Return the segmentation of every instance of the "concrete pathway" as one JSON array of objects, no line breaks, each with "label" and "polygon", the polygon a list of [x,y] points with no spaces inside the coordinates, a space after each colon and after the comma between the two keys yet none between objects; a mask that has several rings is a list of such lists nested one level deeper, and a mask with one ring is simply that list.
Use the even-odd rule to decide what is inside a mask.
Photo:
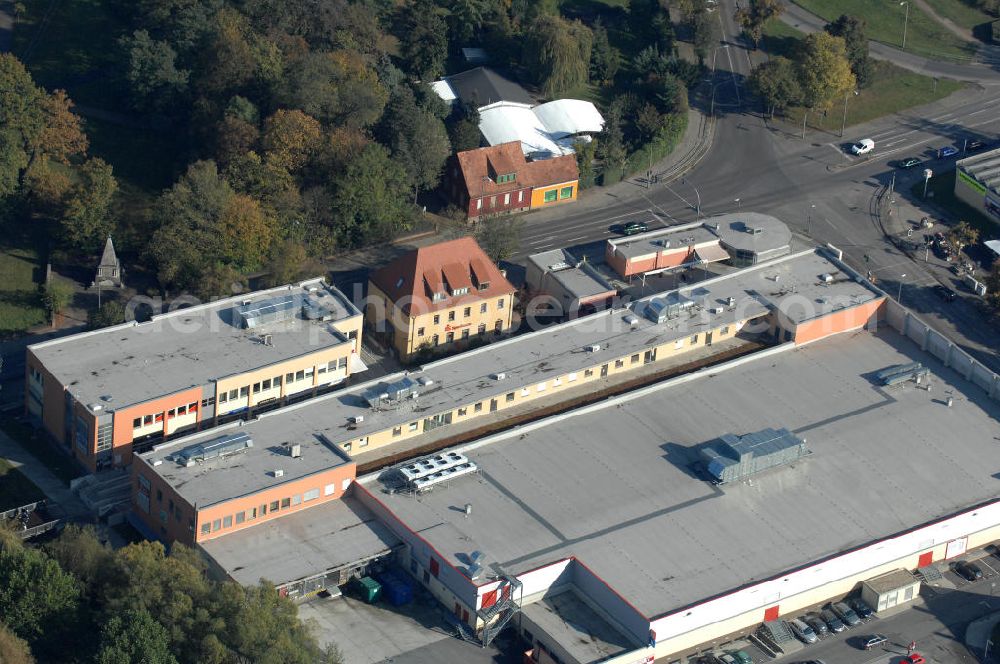
[{"label": "concrete pathway", "polygon": [[92,516],[89,510],[69,488],[66,484],[53,474],[38,460],[26,451],[23,446],[4,432],[0,430],[0,456],[6,459],[38,487],[45,495],[50,503],[56,504],[64,510],[67,520],[90,521]]},{"label": "concrete pathway", "polygon": [[969,31],[958,26],[950,20],[937,14],[933,8],[924,0],[913,0],[915,5],[935,21],[965,42],[978,44],[980,42],[971,35]]}]

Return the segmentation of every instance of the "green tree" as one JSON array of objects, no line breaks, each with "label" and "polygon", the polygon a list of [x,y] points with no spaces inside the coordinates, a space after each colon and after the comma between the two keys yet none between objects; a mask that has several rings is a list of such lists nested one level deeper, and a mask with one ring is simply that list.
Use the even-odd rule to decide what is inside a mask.
[{"label": "green tree", "polygon": [[475,238],[487,255],[497,264],[510,258],[519,251],[524,223],[523,216],[500,216],[483,219],[477,223]]},{"label": "green tree", "polygon": [[713,47],[718,43],[720,26],[713,14],[703,10],[690,13],[688,22],[693,36],[693,42],[695,53],[700,63],[704,63]]},{"label": "green tree", "polygon": [[763,34],[763,30],[767,22],[778,17],[784,11],[784,7],[779,0],[749,0],[746,6],[737,10],[735,14],[736,21],[753,41],[755,49],[758,48],[760,40]]},{"label": "green tree", "polygon": [[828,109],[835,99],[840,99],[848,92],[854,89],[856,81],[847,58],[843,39],[823,32],[808,34],[803,43],[802,55],[798,61],[798,76],[803,104],[812,111]]},{"label": "green tree", "polygon": [[452,42],[460,46],[468,43],[482,26],[488,10],[488,0],[448,0],[447,5],[449,12],[447,21],[449,28]]},{"label": "green tree", "polygon": [[334,193],[332,203],[338,243],[345,246],[355,246],[362,243],[391,238],[395,233],[409,227],[413,211],[406,194],[409,185],[406,175],[383,146],[374,143],[366,145],[356,157],[348,163],[344,171],[334,180]]},{"label": "green tree", "polygon": [[301,111],[279,109],[265,121],[262,143],[267,158],[277,166],[293,173],[301,169],[318,148],[321,137],[321,127],[318,121]]},{"label": "green tree", "polygon": [[825,31],[834,36],[844,38],[846,53],[859,87],[867,87],[871,82],[873,71],[873,64],[869,54],[869,46],[868,39],[865,33],[866,24],[863,19],[848,15],[841,15],[837,20],[825,26]]},{"label": "green tree", "polygon": [[979,230],[969,224],[965,221],[961,221],[955,227],[948,232],[947,238],[952,245],[954,245],[957,251],[961,252],[964,247],[977,243],[980,236]]},{"label": "green tree", "polygon": [[617,182],[621,178],[621,174],[624,168],[627,156],[627,150],[622,129],[623,108],[624,104],[620,98],[613,101],[605,114],[605,124],[601,142],[598,147],[598,154],[602,161],[606,182]]},{"label": "green tree", "polygon": [[595,185],[595,172],[594,163],[597,152],[598,142],[597,138],[587,141],[577,141],[574,146],[578,168],[580,188],[587,188]]},{"label": "green tree", "polygon": [[19,60],[9,53],[2,53],[0,57],[0,199],[19,191],[33,154],[32,146],[37,144],[45,125],[43,106],[44,92],[34,85],[30,75]]},{"label": "green tree", "polygon": [[549,98],[557,98],[570,90],[586,83],[588,78],[593,36],[589,29],[578,21],[571,22],[557,16],[542,16],[530,27],[524,36],[523,65],[533,73],[545,96]]},{"label": "green tree", "polygon": [[7,626],[18,636],[32,643],[48,634],[54,634],[71,620],[77,605],[79,594],[77,582],[41,551],[23,546],[16,534],[5,532],[0,534],[0,615]]},{"label": "green tree", "polygon": [[34,664],[35,660],[32,654],[30,647],[27,642],[20,638],[9,629],[4,623],[0,622],[0,661],[4,664]]},{"label": "green tree", "polygon": [[[308,276],[310,271],[309,258],[304,245],[300,242],[285,239],[273,245],[266,267],[269,274],[266,280],[272,287],[296,282]],[[317,266],[316,271],[322,271]]]},{"label": "green tree", "polygon": [[103,302],[99,308],[88,312],[87,328],[92,330],[116,325],[125,321],[125,309],[122,303],[112,299],[112,301]]},{"label": "green tree", "polygon": [[189,71],[177,67],[177,54],[168,42],[153,39],[146,30],[136,30],[131,35],[123,37],[118,41],[126,56],[127,65],[125,75],[130,93],[130,103],[134,108],[145,111],[154,110],[160,112],[167,111],[174,107],[187,90]]},{"label": "green tree", "polygon": [[404,29],[401,39],[402,56],[407,70],[421,80],[432,81],[443,72],[448,49],[448,27],[432,0],[414,0],[404,7],[402,20]]},{"label": "green tree", "polygon": [[[56,279],[52,279],[42,288],[42,299],[47,311],[49,312],[51,322],[54,326],[56,316],[63,313],[72,301],[74,292],[71,286],[66,283]],[[0,597],[0,607],[2,607],[2,597]]]},{"label": "green tree", "polygon": [[591,80],[595,81],[604,86],[611,85],[620,67],[621,59],[619,51],[610,43],[607,31],[599,17],[592,27],[593,37],[589,71]]},{"label": "green tree", "polygon": [[241,271],[248,271],[259,267],[267,255],[275,234],[274,220],[264,211],[255,199],[243,194],[236,194],[229,199],[221,211],[218,222],[222,243],[222,260]]},{"label": "green tree", "polygon": [[472,104],[462,106],[451,121],[448,132],[451,144],[455,152],[459,152],[479,148],[482,140],[479,125],[480,118],[477,108]]},{"label": "green tree", "polygon": [[798,100],[801,93],[796,66],[789,60],[781,56],[777,56],[758,66],[753,72],[750,78],[750,84],[752,91],[763,99],[772,118],[776,109],[783,110]]},{"label": "green tree", "polygon": [[[82,583],[86,593],[91,594],[102,584],[111,580],[110,572],[113,559],[113,552],[110,546],[99,541],[92,527],[88,526],[83,527],[70,523],[63,529],[58,538],[45,545],[44,549],[48,556],[57,562],[63,570],[71,574]],[[125,313],[122,308],[122,318],[116,322],[122,322]]]},{"label": "green tree", "polygon": [[381,131],[394,159],[402,166],[414,194],[414,202],[419,191],[430,190],[437,186],[447,157],[451,152],[451,147],[443,122],[429,112],[417,106],[412,92],[409,87],[401,86],[394,92],[382,121]]},{"label": "green tree", "polygon": [[64,236],[71,245],[85,251],[91,251],[97,249],[115,226],[111,214],[111,203],[117,189],[117,182],[112,173],[112,167],[99,158],[91,158],[79,170],[79,181],[72,186],[68,195],[62,222]]},{"label": "green tree", "polygon": [[298,63],[290,63],[280,95],[283,102],[289,106],[299,108],[311,116],[331,125],[352,128],[366,127],[374,123],[381,117],[388,95],[374,71],[370,69],[359,53],[343,50],[334,52],[311,53]]},{"label": "green tree", "polygon": [[987,288],[986,302],[993,309],[994,313],[1000,313],[1000,258],[993,263],[990,272],[985,276],[984,283]]},{"label": "green tree", "polygon": [[305,625],[298,620],[296,606],[288,599],[280,596],[271,584],[261,582],[257,585],[244,588],[234,584],[224,584],[219,590],[220,614],[226,618],[227,631],[220,637],[240,662],[272,662],[286,664],[313,664],[322,659],[323,655]]},{"label": "green tree", "polygon": [[112,615],[107,621],[101,631],[99,650],[95,659],[96,664],[177,664],[177,659],[171,654],[166,629],[145,610],[128,610],[120,615]]}]

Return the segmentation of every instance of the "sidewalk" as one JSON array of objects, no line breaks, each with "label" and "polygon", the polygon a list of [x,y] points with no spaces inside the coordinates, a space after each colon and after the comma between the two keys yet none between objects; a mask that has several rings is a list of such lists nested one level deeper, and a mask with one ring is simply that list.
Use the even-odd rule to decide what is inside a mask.
[{"label": "sidewalk", "polygon": [[42,491],[50,502],[56,504],[65,511],[67,520],[72,521],[92,521],[92,516],[89,510],[65,484],[48,470],[43,464],[30,454],[16,441],[0,430],[0,456],[6,459],[22,473]]}]

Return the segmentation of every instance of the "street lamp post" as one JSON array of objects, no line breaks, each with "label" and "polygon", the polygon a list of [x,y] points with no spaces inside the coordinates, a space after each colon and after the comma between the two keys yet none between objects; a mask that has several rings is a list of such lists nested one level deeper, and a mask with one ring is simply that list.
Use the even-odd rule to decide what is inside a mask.
[{"label": "street lamp post", "polygon": [[[697,202],[696,205],[696,216],[701,217],[701,202],[700,193],[696,185],[692,181],[691,185],[696,195]],[[688,184],[686,178],[682,178],[682,183]]]},{"label": "street lamp post", "polygon": [[903,280],[906,276],[905,272],[904,273],[900,275],[899,285],[897,297],[897,302],[901,303],[901,294],[903,283],[902,279]]},{"label": "street lamp post", "polygon": [[741,198],[735,198],[734,201],[737,207],[737,210],[739,210],[741,206]]},{"label": "street lamp post", "polygon": [[923,194],[922,198],[926,199],[929,181],[933,175],[933,170],[928,168],[924,170],[923,174],[924,176],[924,183]]},{"label": "street lamp post", "polygon": [[811,225],[813,213],[814,209],[815,211],[816,205],[811,203],[810,208],[808,215],[807,230],[807,235],[811,238]]},{"label": "street lamp post", "polygon": [[[844,136],[846,128],[846,121],[848,106],[849,92],[845,92],[845,99],[841,131],[840,132],[840,137]],[[858,90],[854,90],[853,92],[856,97],[859,93]]]},{"label": "street lamp post", "polygon": [[899,3],[900,6],[905,6],[905,10],[903,31],[902,44],[901,48],[905,49],[908,19],[909,0],[905,0]]}]

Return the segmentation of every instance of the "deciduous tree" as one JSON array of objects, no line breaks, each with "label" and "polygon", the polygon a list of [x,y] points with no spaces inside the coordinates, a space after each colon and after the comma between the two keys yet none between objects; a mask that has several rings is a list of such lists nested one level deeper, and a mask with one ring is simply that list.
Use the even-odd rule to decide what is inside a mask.
[{"label": "deciduous tree", "polygon": [[842,98],[844,94],[855,88],[856,81],[847,58],[843,39],[823,32],[809,34],[804,40],[802,54],[798,62],[798,77],[801,89],[802,102],[810,110],[825,110],[832,104],[833,100]]},{"label": "deciduous tree", "polygon": [[[46,634],[58,632],[62,623],[68,621],[78,602],[79,588],[75,579],[63,571],[56,562],[50,559],[41,551],[23,546],[15,534],[3,531],[0,535],[0,615],[7,626],[19,637],[32,642]],[[69,298],[65,296],[66,290],[57,280],[49,283],[48,294],[55,312],[64,307]]]},{"label": "deciduous tree", "polygon": [[549,98],[557,98],[570,90],[587,82],[592,44],[592,35],[589,29],[578,21],[569,21],[557,16],[542,16],[530,27],[524,38],[523,65],[532,72],[544,95]]},{"label": "deciduous tree", "polygon": [[101,631],[99,650],[95,659],[96,664],[177,664],[177,660],[170,651],[166,630],[147,610],[128,610],[120,615],[112,615],[107,621]]},{"label": "deciduous tree", "polygon": [[421,80],[431,81],[443,72],[448,49],[448,28],[437,7],[431,0],[413,0],[404,9],[402,21],[405,26],[401,40],[402,54],[405,68]]},{"label": "deciduous tree", "polygon": [[335,222],[339,244],[347,246],[354,246],[360,243],[387,239],[408,226],[414,211],[408,202],[408,184],[406,176],[401,167],[393,161],[388,152],[383,146],[373,143],[366,146],[334,181],[333,205]]},{"label": "deciduous tree", "polygon": [[477,223],[476,234],[476,239],[483,250],[496,264],[511,258],[519,250],[524,222],[522,216],[499,216],[483,219]]},{"label": "deciduous tree", "polygon": [[321,125],[317,120],[299,110],[290,110],[280,109],[265,121],[262,143],[267,158],[279,167],[293,173],[303,166],[319,146],[321,135]]},{"label": "deciduous tree", "polygon": [[871,81],[873,73],[873,64],[869,55],[869,48],[868,39],[865,34],[866,22],[862,19],[848,15],[841,15],[835,22],[826,25],[825,30],[831,35],[843,38],[845,42],[846,54],[859,87],[866,87]]},{"label": "deciduous tree", "polygon": [[621,65],[621,57],[619,51],[610,43],[607,31],[599,18],[592,27],[593,35],[593,42],[590,63],[590,79],[604,86],[611,85]]},{"label": "deciduous tree", "polygon": [[188,87],[189,71],[177,67],[177,52],[165,41],[153,39],[146,30],[136,30],[131,35],[121,38],[119,42],[126,55],[127,61],[125,76],[130,92],[129,101],[134,108],[145,111],[168,111],[175,106]]},{"label": "deciduous tree", "polygon": [[65,239],[74,247],[87,251],[95,250],[110,233],[115,225],[111,215],[111,203],[117,189],[117,182],[112,173],[112,167],[98,157],[87,161],[79,170],[79,181],[72,186],[67,197],[62,223]]},{"label": "deciduous tree", "polygon": [[789,60],[781,56],[777,56],[758,66],[753,72],[750,78],[750,85],[752,90],[763,99],[772,118],[776,109],[783,110],[798,100],[801,93],[797,72],[794,64]]},{"label": "deciduous tree", "polygon": [[367,65],[358,53],[343,50],[329,53],[312,53],[287,71],[281,94],[282,100],[290,106],[298,108],[325,123],[352,128],[360,128],[373,124],[381,117],[388,95],[375,74]]},{"label": "deciduous tree", "polygon": [[753,41],[755,50],[758,46],[767,22],[778,17],[784,11],[784,7],[779,0],[748,0],[747,5],[737,10],[735,14],[736,21],[740,24],[744,31]]},{"label": "deciduous tree", "polygon": [[445,160],[452,151],[443,122],[429,112],[417,106],[412,92],[408,86],[400,86],[394,93],[381,123],[380,132],[384,138],[383,142],[391,149],[393,158],[403,169],[416,198],[417,192],[432,189],[438,185]]},{"label": "deciduous tree", "polygon": [[0,661],[4,664],[35,664],[35,660],[32,655],[30,647],[27,642],[16,635],[4,624],[0,621]]},{"label": "deciduous tree", "polygon": [[85,154],[88,147],[88,139],[83,131],[80,117],[72,112],[73,103],[64,90],[55,90],[52,94],[44,97],[43,108],[45,118],[44,125],[39,136],[37,148],[48,157],[63,164],[68,164],[70,157]]},{"label": "deciduous tree", "polygon": [[244,194],[236,194],[229,199],[221,211],[219,222],[223,251],[222,259],[242,271],[258,268],[267,255],[275,235],[274,220],[267,215],[256,200]]},{"label": "deciduous tree", "polygon": [[32,146],[36,146],[45,127],[44,92],[36,86],[22,63],[9,53],[2,53],[0,57],[0,199],[19,190],[33,153]]}]

